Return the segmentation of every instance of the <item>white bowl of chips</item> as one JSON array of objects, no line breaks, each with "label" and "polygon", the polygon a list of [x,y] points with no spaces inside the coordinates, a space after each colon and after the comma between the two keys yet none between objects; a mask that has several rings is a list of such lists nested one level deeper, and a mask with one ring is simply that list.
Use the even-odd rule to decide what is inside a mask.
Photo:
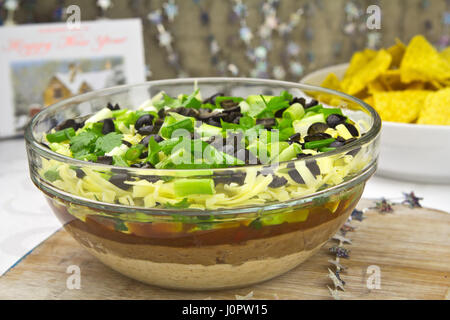
[{"label": "white bowl of chips", "polygon": [[[361,91],[353,94],[374,107],[384,119],[381,137],[381,143],[379,163],[377,174],[386,177],[417,182],[450,184],[450,87],[450,83],[443,83],[439,81],[413,81],[407,84],[394,82],[400,80],[400,72],[398,68],[407,49],[404,45],[399,42],[384,52],[393,53],[391,64],[396,60],[397,68],[388,70],[384,73],[393,86],[395,90],[383,90],[386,82],[379,81],[380,77],[373,80]],[[340,91],[346,91],[335,87],[341,84],[351,64],[347,63],[332,66],[318,70],[304,77],[301,82],[308,84],[328,87]],[[368,53],[374,55],[375,51],[365,50],[359,54]],[[450,50],[447,49],[439,54],[448,54]],[[417,40],[423,45],[423,37]],[[431,51],[429,55],[435,55]],[[437,123],[437,125],[426,123]]]}]

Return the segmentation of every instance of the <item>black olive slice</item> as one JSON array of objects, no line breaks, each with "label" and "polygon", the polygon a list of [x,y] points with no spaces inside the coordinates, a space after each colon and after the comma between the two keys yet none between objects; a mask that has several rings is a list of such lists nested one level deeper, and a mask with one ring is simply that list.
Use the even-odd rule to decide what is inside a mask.
[{"label": "black olive slice", "polygon": [[305,98],[301,97],[296,97],[291,101],[290,105],[297,103],[301,104],[304,108],[306,106],[306,102]]},{"label": "black olive slice", "polygon": [[154,130],[154,126],[152,125],[147,125],[145,126],[144,126],[138,129],[138,133],[142,135],[148,135],[152,134],[153,130]]},{"label": "black olive slice", "polygon": [[310,102],[306,103],[305,107],[306,109],[309,108],[313,107],[319,104],[320,103],[316,100],[314,99],[313,98]]},{"label": "black olive slice", "polygon": [[306,162],[306,166],[311,172],[314,176],[320,175],[321,173],[320,168],[315,160],[307,160]]},{"label": "black olive slice", "polygon": [[76,177],[80,179],[84,178],[86,175],[84,171],[82,169],[78,168],[76,170],[75,168]]},{"label": "black olive slice", "polygon": [[293,180],[297,183],[300,184],[305,184],[305,182],[298,171],[294,168],[288,171],[288,174],[291,178]]},{"label": "black olive slice", "polygon": [[293,142],[296,142],[300,141],[301,135],[300,133],[297,133],[293,134],[293,135],[289,137],[289,140]]},{"label": "black olive slice", "polygon": [[359,133],[355,126],[349,123],[344,123],[344,125],[353,137],[358,137],[359,135]]},{"label": "black olive slice", "polygon": [[257,125],[262,125],[267,129],[274,127],[276,125],[276,121],[275,118],[266,118],[262,119],[257,119],[256,122]]},{"label": "black olive slice", "polygon": [[304,153],[301,153],[297,154],[297,159],[302,159],[307,158],[312,156],[312,154]]},{"label": "black olive slice", "polygon": [[288,180],[283,177],[281,177],[274,175],[273,174],[273,178],[272,182],[268,185],[270,188],[279,188],[287,184]]},{"label": "black olive slice", "polygon": [[116,103],[114,106],[110,103],[108,103],[107,106],[107,108],[111,110],[112,111],[120,110],[120,108],[119,104]]},{"label": "black olive slice", "polygon": [[147,125],[152,125],[152,124],[154,117],[154,116],[149,114],[145,114],[138,118],[138,119],[135,124],[135,129],[138,130],[142,127],[146,126]]},{"label": "black olive slice", "polygon": [[224,93],[217,93],[213,95],[203,101],[203,104],[207,104],[208,103],[214,105],[216,104],[216,101],[215,101],[217,97],[224,96]]},{"label": "black olive slice", "polygon": [[315,134],[306,136],[304,139],[305,143],[306,142],[318,141],[331,138],[331,135],[330,135],[326,133],[317,133]]},{"label": "black olive slice", "polygon": [[115,131],[115,126],[113,120],[110,118],[100,121],[103,123],[102,132],[102,134],[106,135],[110,133]]},{"label": "black olive slice", "polygon": [[128,147],[132,147],[132,144],[129,142],[125,140],[122,140],[122,144],[126,145]]},{"label": "black olive slice", "polygon": [[112,165],[113,161],[113,158],[110,156],[100,156],[98,157],[97,158],[97,163],[99,163],[107,165]]},{"label": "black olive slice", "polygon": [[69,119],[65,120],[56,126],[55,129],[56,131],[60,131],[68,128],[72,128],[75,130],[79,129],[78,128],[78,125],[76,121],[73,119]]},{"label": "black olive slice", "polygon": [[332,128],[334,128],[338,125],[346,122],[346,117],[338,114],[331,114],[327,117],[326,121],[328,126]]},{"label": "black olive slice", "polygon": [[123,190],[128,190],[131,186],[132,185],[126,184],[124,182],[129,180],[129,176],[126,174],[120,173],[112,176],[109,180],[109,182],[110,182],[117,187]]},{"label": "black olive slice", "polygon": [[319,133],[324,133],[330,127],[326,124],[321,122],[319,122],[312,124],[308,129],[307,134],[309,135],[313,135]]}]

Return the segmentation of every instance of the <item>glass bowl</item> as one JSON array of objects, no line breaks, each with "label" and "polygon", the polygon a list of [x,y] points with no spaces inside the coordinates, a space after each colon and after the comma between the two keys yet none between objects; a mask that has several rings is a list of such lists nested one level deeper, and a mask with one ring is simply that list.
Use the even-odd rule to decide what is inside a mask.
[{"label": "glass bowl", "polygon": [[[50,206],[65,228],[85,249],[111,268],[127,276],[149,284],[176,289],[203,290],[241,287],[267,280],[284,273],[300,264],[320,249],[343,225],[360,199],[366,182],[376,169],[381,120],[372,108],[358,99],[327,89],[279,81],[238,78],[199,78],[155,81],[142,84],[116,87],[88,93],[62,101],[45,109],[33,118],[26,130],[26,139],[31,179],[47,198]],[[204,98],[221,91],[227,95],[246,96],[254,94],[278,94],[285,89],[295,96],[310,96],[332,105],[339,105],[345,115],[361,126],[362,137],[335,150],[299,160],[278,163],[272,166],[255,165],[206,170],[166,170],[118,167],[77,160],[52,151],[42,144],[43,135],[60,122],[75,117],[84,117],[101,109],[110,103],[133,109],[148,104],[149,99],[163,90],[171,96],[191,92],[197,85]],[[215,195],[187,195],[181,202],[173,193],[173,184],[181,180],[214,179]],[[280,188],[271,188],[273,174],[287,178],[286,184]],[[109,176],[126,175],[126,184],[119,187],[109,182]],[[292,175],[290,170],[296,170],[298,174]]]}]

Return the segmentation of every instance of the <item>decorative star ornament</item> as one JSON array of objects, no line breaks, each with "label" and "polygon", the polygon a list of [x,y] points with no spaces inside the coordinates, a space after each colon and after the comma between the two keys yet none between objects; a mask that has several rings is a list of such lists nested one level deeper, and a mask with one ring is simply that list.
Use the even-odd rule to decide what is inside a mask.
[{"label": "decorative star ornament", "polygon": [[168,2],[163,4],[163,6],[165,13],[167,17],[170,22],[173,22],[175,18],[178,14],[178,7],[175,3],[175,0],[169,0]]},{"label": "decorative star ornament", "polygon": [[327,287],[330,293],[333,298],[333,299],[337,300],[341,300],[341,297],[339,295],[339,291],[336,289],[331,289],[328,285]]},{"label": "decorative star ornament", "polygon": [[351,251],[343,247],[337,246],[333,246],[329,248],[329,251],[334,254],[336,254],[337,257],[342,258],[349,258],[349,252]]},{"label": "decorative star ornament", "polygon": [[242,26],[239,31],[239,35],[242,41],[244,41],[247,45],[250,44],[251,41],[253,37],[253,33],[252,32],[247,26]]},{"label": "decorative star ornament", "polygon": [[281,66],[278,65],[273,68],[273,74],[276,79],[281,80],[285,78],[286,74],[286,73],[285,69]]},{"label": "decorative star ornament", "polygon": [[112,7],[112,3],[111,0],[97,0],[97,5],[101,10],[101,14],[99,18],[104,19],[106,18],[106,11]]},{"label": "decorative star ornament", "polygon": [[362,14],[361,10],[356,6],[356,4],[350,1],[351,2],[347,2],[345,6],[345,11],[347,15],[347,18],[351,20],[355,20],[359,19]]},{"label": "decorative star ornament", "polygon": [[381,213],[389,213],[393,212],[392,204],[387,200],[384,198],[383,198],[379,200],[381,201],[376,202],[374,209]]},{"label": "decorative star ornament", "polygon": [[299,55],[300,51],[300,46],[296,43],[292,41],[290,41],[287,46],[286,49],[287,52],[290,56],[294,57]]},{"label": "decorative star ornament", "polygon": [[364,212],[361,210],[354,209],[351,214],[351,218],[356,220],[361,221],[365,218],[364,216]]},{"label": "decorative star ornament", "polygon": [[344,284],[342,282],[331,269],[328,268],[329,274],[328,272],[328,277],[332,280],[335,288],[338,288],[342,290],[343,291],[345,291],[344,286]]},{"label": "decorative star ornament", "polygon": [[6,0],[3,5],[4,7],[7,11],[7,15],[4,25],[8,25],[11,26],[16,24],[14,20],[14,14],[16,10],[17,10],[19,5],[19,1],[17,0]]},{"label": "decorative star ornament", "polygon": [[301,76],[303,74],[304,70],[303,65],[301,63],[297,62],[291,62],[289,68],[291,73],[295,76]]},{"label": "decorative star ornament", "polygon": [[329,259],[328,262],[332,264],[337,268],[342,271],[346,269],[346,267],[340,264],[340,262],[336,260],[333,260]]},{"label": "decorative star ornament", "polygon": [[344,236],[337,234],[335,235],[334,235],[332,239],[338,241],[342,243],[352,244],[352,241],[351,240],[344,237]]},{"label": "decorative star ornament", "polygon": [[153,24],[158,25],[162,23],[162,18],[163,20],[162,14],[160,9],[150,12],[147,16],[147,19]]},{"label": "decorative star ornament", "polygon": [[260,46],[256,48],[255,47],[255,52],[254,52],[257,59],[262,60],[266,59],[267,55],[267,50],[264,46]]},{"label": "decorative star ornament", "polygon": [[233,11],[236,16],[241,19],[245,18],[247,15],[247,6],[241,1],[243,0],[235,0],[235,3],[233,7]]},{"label": "decorative star ornament", "polygon": [[416,196],[414,192],[409,192],[411,193],[403,193],[405,200],[401,203],[406,204],[411,208],[421,208],[422,206],[419,201],[424,199]]},{"label": "decorative star ornament", "polygon": [[158,36],[158,38],[160,46],[165,47],[169,46],[171,44],[172,40],[172,36],[169,31],[163,30]]}]

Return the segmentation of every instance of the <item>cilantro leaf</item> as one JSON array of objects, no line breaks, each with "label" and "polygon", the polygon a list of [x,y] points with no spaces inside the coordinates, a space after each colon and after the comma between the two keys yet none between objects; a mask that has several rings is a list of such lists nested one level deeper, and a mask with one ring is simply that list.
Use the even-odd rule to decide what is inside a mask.
[{"label": "cilantro leaf", "polygon": [[266,109],[274,113],[279,110],[289,107],[289,101],[283,96],[275,96],[277,97],[273,97],[267,104],[266,102]]},{"label": "cilantro leaf", "polygon": [[97,135],[95,132],[91,131],[85,131],[75,136],[71,137],[70,142],[70,148],[74,156],[77,157],[77,155],[85,155],[91,153],[94,146]]},{"label": "cilantro leaf", "polygon": [[179,99],[173,98],[167,95],[168,94],[163,94],[163,98],[159,101],[155,103],[154,102],[154,107],[158,110],[159,110],[165,107],[174,108],[181,106],[181,103]]},{"label": "cilantro leaf", "polygon": [[201,101],[196,98],[197,95],[199,91],[199,89],[198,89],[195,91],[190,95],[184,98],[183,103],[182,101],[182,106],[188,108],[193,108],[197,109],[201,107],[202,103]]},{"label": "cilantro leaf", "polygon": [[149,140],[148,149],[148,153],[147,162],[149,162],[153,165],[155,165],[159,162],[159,158],[158,154],[161,149],[161,147],[155,140],[153,136],[151,136]]},{"label": "cilantro leaf", "polygon": [[104,155],[104,154],[109,152],[116,147],[120,146],[122,143],[123,135],[115,132],[112,132],[104,136],[99,137],[96,141],[95,144],[95,153],[97,154]]}]

